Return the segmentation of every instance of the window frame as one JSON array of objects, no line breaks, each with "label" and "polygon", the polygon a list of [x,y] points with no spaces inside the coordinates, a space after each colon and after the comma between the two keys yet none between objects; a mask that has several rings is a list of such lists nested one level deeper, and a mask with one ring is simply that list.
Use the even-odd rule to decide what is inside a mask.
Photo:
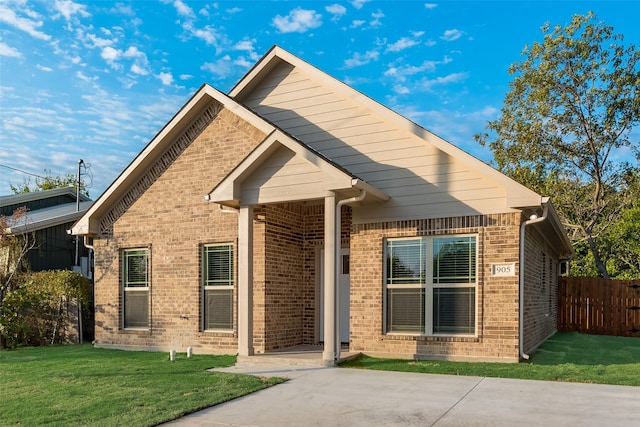
[{"label": "window frame", "polygon": [[[136,247],[121,250],[121,272],[122,276],[121,281],[121,322],[123,330],[149,330],[151,325],[150,316],[150,305],[151,271],[151,256],[149,247]],[[128,326],[127,321],[127,293],[146,293],[146,309],[147,313],[146,320],[146,325],[132,326]],[[128,269],[130,257],[136,256],[136,253],[144,253],[146,262],[145,281],[129,281],[129,273]]]},{"label": "window frame", "polygon": [[[236,251],[235,244],[231,242],[226,242],[222,243],[215,243],[203,244],[200,249],[201,259],[201,330],[204,332],[223,332],[228,333],[234,331],[236,310],[235,303],[235,289],[237,277],[236,268]],[[231,291],[230,324],[229,328],[207,328],[208,323],[207,296],[209,291]],[[226,282],[228,284],[206,284],[215,281],[208,278],[208,270],[209,266],[208,253],[208,249],[213,248],[222,248],[226,247],[230,253],[230,264],[229,272],[231,277],[226,280],[221,280],[220,283]]]},{"label": "window frame", "polygon": [[[477,337],[478,327],[477,323],[478,319],[479,254],[478,233],[465,233],[463,234],[451,234],[390,238],[384,238],[383,244],[383,333],[387,335],[399,335],[445,337],[451,336],[460,337]],[[469,274],[469,278],[473,277],[473,281],[466,283],[462,282],[456,283],[437,283],[434,270],[434,242],[439,239],[455,239],[472,237],[474,240],[475,252],[473,261],[475,270]],[[450,288],[465,289],[473,289],[473,333],[434,332],[434,301],[436,289],[452,289]],[[413,241],[420,244],[423,250],[423,258],[424,273],[416,283],[390,283],[388,275],[390,242],[407,241]],[[396,289],[422,289],[424,304],[422,311],[423,330],[419,332],[394,330],[390,322],[389,291]]]}]

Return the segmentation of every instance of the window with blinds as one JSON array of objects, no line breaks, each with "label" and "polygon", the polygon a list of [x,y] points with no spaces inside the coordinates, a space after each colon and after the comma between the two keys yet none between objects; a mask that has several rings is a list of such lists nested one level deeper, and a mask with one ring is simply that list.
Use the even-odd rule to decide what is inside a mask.
[{"label": "window with blinds", "polygon": [[476,235],[391,239],[386,241],[385,301],[386,333],[404,333],[430,335],[438,334],[449,335],[474,335],[476,326],[476,308],[477,258]]},{"label": "window with blinds", "polygon": [[124,328],[148,328],[149,324],[149,262],[148,249],[130,249],[122,251],[122,263],[123,307],[122,312]]},{"label": "window with blinds", "polygon": [[203,266],[203,330],[233,330],[233,293],[235,276],[234,271],[234,249],[232,244],[203,245],[203,254],[202,258]]}]

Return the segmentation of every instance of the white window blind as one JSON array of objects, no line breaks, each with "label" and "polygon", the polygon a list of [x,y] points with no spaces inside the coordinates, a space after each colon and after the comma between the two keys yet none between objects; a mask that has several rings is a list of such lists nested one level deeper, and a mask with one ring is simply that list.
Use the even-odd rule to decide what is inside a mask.
[{"label": "white window blind", "polygon": [[233,306],[234,270],[234,249],[232,244],[223,244],[219,245],[204,245],[203,251],[203,330],[233,330]]},{"label": "white window blind", "polygon": [[387,333],[434,334],[454,335],[475,333],[476,323],[476,305],[477,259],[476,236],[472,235],[390,239],[386,241],[385,305],[386,315],[385,329]]},{"label": "white window blind", "polygon": [[123,306],[122,312],[123,328],[148,328],[149,324],[149,264],[148,249],[131,249],[122,251],[122,260],[123,270],[122,274],[123,280],[122,298]]}]

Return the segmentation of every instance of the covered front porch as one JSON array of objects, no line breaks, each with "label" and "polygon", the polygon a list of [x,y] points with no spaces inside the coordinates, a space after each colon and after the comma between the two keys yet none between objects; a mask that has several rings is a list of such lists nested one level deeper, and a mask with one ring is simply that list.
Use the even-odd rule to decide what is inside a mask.
[{"label": "covered front porch", "polygon": [[324,366],[331,365],[341,357],[339,283],[345,271],[343,247],[348,249],[351,221],[351,206],[388,200],[387,196],[322,157],[304,145],[281,132],[275,132],[260,145],[209,194],[204,198],[219,205],[221,209],[238,212],[237,319],[238,353],[241,359],[303,345],[322,345],[321,359]]}]

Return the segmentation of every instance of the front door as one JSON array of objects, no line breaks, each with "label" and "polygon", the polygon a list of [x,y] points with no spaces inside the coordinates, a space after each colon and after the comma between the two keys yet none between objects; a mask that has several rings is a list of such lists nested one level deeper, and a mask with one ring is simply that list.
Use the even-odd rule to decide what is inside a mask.
[{"label": "front door", "polygon": [[[350,277],[349,273],[350,263],[350,253],[348,247],[341,250],[340,262],[338,266],[338,274],[337,307],[339,314],[339,336],[342,343],[349,343],[350,319]],[[320,279],[320,287],[319,291],[320,301],[319,319],[320,335],[319,341],[324,341],[324,251],[320,249],[320,261],[319,265]]]}]

